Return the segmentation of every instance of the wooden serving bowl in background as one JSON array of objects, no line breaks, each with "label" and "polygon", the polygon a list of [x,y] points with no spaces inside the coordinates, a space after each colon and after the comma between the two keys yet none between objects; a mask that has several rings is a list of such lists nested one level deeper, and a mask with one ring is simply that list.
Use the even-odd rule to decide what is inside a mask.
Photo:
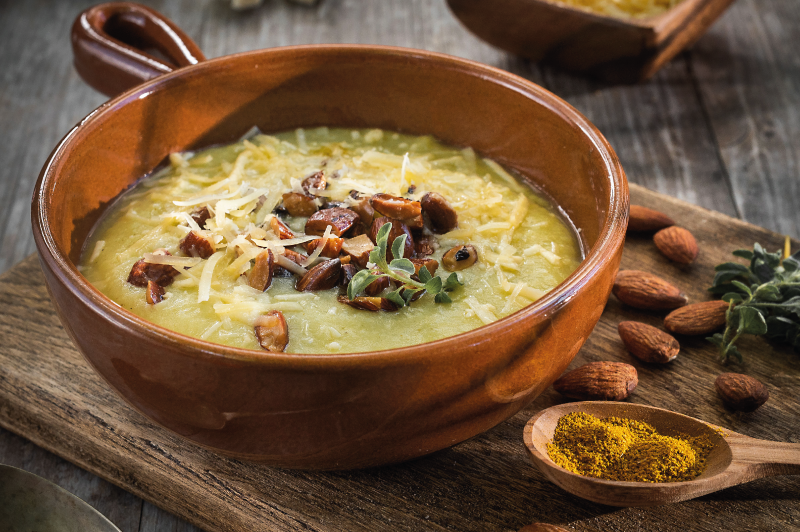
[{"label": "wooden serving bowl in background", "polygon": [[554,0],[447,0],[448,5],[456,17],[475,35],[493,45],[510,52],[537,61],[544,61],[573,72],[586,73],[614,82],[631,82],[647,80],[678,53],[695,42],[734,0],[682,0],[678,5],[659,15],[643,18],[623,18],[608,16],[562,4]]},{"label": "wooden serving bowl in background", "polygon": [[[89,8],[72,27],[76,67],[87,82],[109,94],[128,89],[87,116],[57,146],[41,172],[31,205],[34,233],[47,285],[65,329],[94,369],[130,404],[165,428],[219,452],[283,467],[337,469],[373,466],[417,457],[465,440],[509,418],[535,398],[567,367],[600,318],[620,261],[628,211],[627,183],[615,153],[595,127],[572,107],[544,89],[511,74],[473,62],[425,51],[375,46],[331,45],[286,47],[243,53],[205,61],[200,50],[176,27],[151,10],[135,4],[113,3]],[[561,206],[579,230],[588,256],[571,276],[537,302],[488,326],[430,343],[377,352],[329,355],[271,353],[230,347],[191,338],[154,325],[120,307],[89,284],[76,267],[81,250],[97,218],[118,195],[162,163],[169,153],[235,141],[255,124],[266,133],[315,126],[384,128],[414,134],[430,134],[452,145],[470,146],[530,179]],[[122,42],[158,50],[171,61],[164,61]]]}]

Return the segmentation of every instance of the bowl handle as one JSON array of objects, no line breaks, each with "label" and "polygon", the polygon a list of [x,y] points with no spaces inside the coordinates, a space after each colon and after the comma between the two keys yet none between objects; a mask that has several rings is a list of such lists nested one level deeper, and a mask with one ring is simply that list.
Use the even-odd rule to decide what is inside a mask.
[{"label": "bowl handle", "polygon": [[156,11],[138,4],[126,2],[109,2],[92,7],[82,12],[76,19],[72,27],[71,36],[75,67],[80,76],[92,87],[109,96],[114,96],[151,79],[181,67],[195,64],[206,59],[198,46],[172,22]]}]

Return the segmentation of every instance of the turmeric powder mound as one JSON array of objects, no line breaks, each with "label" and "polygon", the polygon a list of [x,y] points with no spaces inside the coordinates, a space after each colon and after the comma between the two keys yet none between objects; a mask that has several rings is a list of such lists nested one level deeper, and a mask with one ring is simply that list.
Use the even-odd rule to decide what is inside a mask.
[{"label": "turmeric powder mound", "polygon": [[671,482],[691,480],[700,475],[705,467],[707,457],[713,448],[711,440],[705,435],[699,437],[684,435],[669,436],[661,435],[650,424],[623,418],[600,418],[581,412],[574,412],[561,417],[558,421],[552,442],[548,446],[548,455],[557,465],[578,474],[609,480],[647,482]]}]

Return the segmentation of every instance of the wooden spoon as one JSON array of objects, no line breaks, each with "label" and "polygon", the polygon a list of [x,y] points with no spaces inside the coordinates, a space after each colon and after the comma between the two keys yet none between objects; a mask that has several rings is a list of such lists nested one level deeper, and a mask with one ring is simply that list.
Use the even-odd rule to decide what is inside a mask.
[{"label": "wooden spoon", "polygon": [[[525,427],[523,437],[532,461],[547,478],[568,492],[591,501],[614,506],[651,506],[682,501],[764,477],[777,475],[800,474],[800,445],[755,439],[687,416],[666,410],[637,404],[598,401],[566,403],[545,409],[529,420]],[[683,434],[697,436],[705,434],[711,437],[716,446],[709,456],[706,470],[692,481],[662,483],[608,481],[576,474],[557,466],[548,456],[547,445],[552,439],[558,418],[575,411],[588,413],[601,418],[614,416],[647,422],[664,435]]]}]

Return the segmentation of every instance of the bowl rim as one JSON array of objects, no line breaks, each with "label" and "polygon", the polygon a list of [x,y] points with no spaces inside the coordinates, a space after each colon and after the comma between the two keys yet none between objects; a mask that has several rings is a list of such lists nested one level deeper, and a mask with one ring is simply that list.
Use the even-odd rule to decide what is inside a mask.
[{"label": "bowl rim", "polygon": [[[157,77],[130,89],[102,104],[77,123],[58,143],[44,165],[34,188],[31,211],[35,239],[40,257],[72,294],[93,311],[125,327],[134,334],[158,338],[166,349],[176,348],[184,352],[192,351],[196,356],[284,367],[288,364],[308,368],[383,365],[393,359],[411,360],[420,357],[428,357],[430,351],[439,352],[464,341],[476,344],[489,335],[518,326],[517,322],[556,310],[566,304],[601,268],[607,252],[623,242],[627,224],[629,203],[627,180],[618,158],[608,141],[586,117],[564,100],[533,82],[495,67],[442,53],[410,48],[379,45],[342,44],[320,44],[277,47],[237,53],[207,60]],[[578,267],[563,281],[538,300],[503,318],[459,334],[424,343],[390,349],[351,353],[275,353],[219,344],[182,334],[152,323],[117,304],[89,283],[55,241],[49,229],[51,221],[48,198],[73,144],[81,141],[83,131],[127,103],[183,83],[183,78],[206,74],[229,63],[262,57],[279,59],[283,53],[288,57],[294,54],[353,54],[382,59],[420,60],[500,85],[542,105],[581,132],[590,142],[602,158],[605,170],[603,179],[610,181],[608,210],[596,241]]]},{"label": "bowl rim", "polygon": [[589,8],[584,8],[565,3],[559,0],[517,0],[524,3],[545,5],[556,10],[575,16],[580,16],[589,20],[614,26],[636,29],[658,34],[667,30],[671,19],[683,17],[695,12],[708,4],[725,0],[682,0],[661,13],[643,16],[634,16],[624,17],[607,14],[594,11]]}]

